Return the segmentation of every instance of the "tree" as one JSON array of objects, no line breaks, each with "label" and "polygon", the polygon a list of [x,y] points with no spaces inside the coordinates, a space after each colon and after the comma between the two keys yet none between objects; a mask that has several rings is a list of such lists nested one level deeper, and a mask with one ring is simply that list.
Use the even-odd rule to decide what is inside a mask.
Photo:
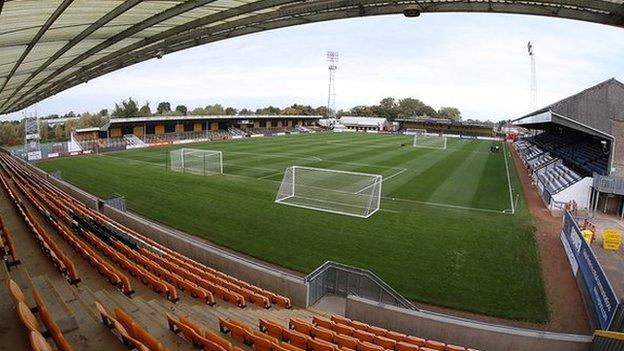
[{"label": "tree", "polygon": [[101,111],[100,109],[99,115],[102,116],[108,116],[109,112],[108,109],[102,109]]},{"label": "tree", "polygon": [[268,106],[268,107],[256,109],[256,115],[280,115],[281,113],[281,109],[277,107],[272,106]]},{"label": "tree", "polygon": [[254,112],[246,108],[244,108],[239,111],[239,115],[253,115],[254,113]]},{"label": "tree", "polygon": [[356,106],[350,109],[348,114],[354,116],[371,117],[375,116],[375,111],[369,106],[359,105],[361,106]]},{"label": "tree", "polygon": [[405,99],[400,99],[398,104],[399,114],[400,117],[412,117],[417,116],[422,109],[426,106],[423,102],[418,99],[412,98],[403,98]]},{"label": "tree", "polygon": [[328,111],[326,106],[320,106],[316,108],[315,108],[313,112],[314,115],[324,116],[328,116],[327,110]]},{"label": "tree", "polygon": [[236,108],[231,107],[227,107],[225,110],[225,114],[228,115],[236,115],[238,112]]},{"label": "tree", "polygon": [[48,122],[47,122],[44,121],[39,123],[39,126],[40,138],[42,142],[46,142],[49,140],[50,136],[49,134],[50,130],[49,131],[50,128]]},{"label": "tree", "polygon": [[116,103],[115,108],[112,114],[112,117],[119,118],[126,118],[135,117],[139,115],[139,110],[137,102],[131,98],[126,99],[128,100],[123,100],[120,104]]},{"label": "tree", "polygon": [[374,112],[377,116],[385,118],[391,121],[397,117],[399,113],[399,107],[395,99],[391,97],[388,97],[381,100],[378,106],[373,107]]},{"label": "tree", "polygon": [[54,137],[57,142],[63,141],[64,137],[64,130],[63,125],[59,123],[60,124],[56,124],[54,128]]},{"label": "tree", "polygon": [[417,112],[417,116],[426,116],[436,118],[438,117],[437,111],[430,106],[428,105],[424,105],[424,106],[420,108]]},{"label": "tree", "polygon": [[160,115],[171,112],[171,104],[168,102],[160,102],[157,107],[157,111]]},{"label": "tree", "polygon": [[454,121],[458,121],[461,120],[461,114],[460,110],[454,107],[441,107],[438,111],[438,117],[442,118],[446,118]]},{"label": "tree", "polygon": [[224,115],[225,113],[225,111],[222,105],[218,104],[213,104],[215,105],[208,105],[205,107],[205,111],[207,115]]},{"label": "tree", "polygon": [[188,111],[187,107],[184,105],[177,105],[175,109],[175,111],[181,114],[182,115],[186,116]]},{"label": "tree", "polygon": [[194,108],[196,109],[191,110],[189,114],[192,115],[197,115],[195,116],[202,115],[206,115],[206,113],[205,109],[201,107]]},{"label": "tree", "polygon": [[144,105],[140,108],[138,115],[138,116],[143,117],[151,116],[152,114],[152,112],[148,102],[146,101]]}]

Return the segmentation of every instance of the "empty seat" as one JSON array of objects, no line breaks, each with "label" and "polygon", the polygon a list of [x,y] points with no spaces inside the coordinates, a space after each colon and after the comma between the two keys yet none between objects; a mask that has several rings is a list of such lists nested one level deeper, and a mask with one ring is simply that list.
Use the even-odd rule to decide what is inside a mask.
[{"label": "empty seat", "polygon": [[39,332],[31,331],[29,334],[29,338],[30,344],[33,350],[34,351],[54,351],[52,347],[49,345],[45,339]]},{"label": "empty seat", "polygon": [[316,339],[324,340],[329,342],[333,342],[334,337],[336,333],[334,331],[318,326],[316,326],[312,328],[312,334],[315,338]]},{"label": "empty seat", "polygon": [[318,316],[313,316],[313,320],[312,318],[313,324],[317,325],[315,326],[320,326],[327,329],[332,329],[333,324],[334,324],[331,320]]}]

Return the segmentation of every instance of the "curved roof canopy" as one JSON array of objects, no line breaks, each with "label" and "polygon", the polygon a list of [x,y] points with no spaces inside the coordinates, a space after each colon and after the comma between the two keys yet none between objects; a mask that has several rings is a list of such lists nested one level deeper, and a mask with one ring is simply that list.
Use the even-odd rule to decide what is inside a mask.
[{"label": "curved roof canopy", "polygon": [[624,0],[493,0],[489,1],[447,0],[390,1],[370,0],[194,0],[190,1],[144,0],[0,0],[0,114],[17,111],[73,86],[129,65],[184,49],[232,37],[271,29],[334,19],[401,13],[408,8],[423,12],[485,12],[529,14],[573,19],[624,27]]}]

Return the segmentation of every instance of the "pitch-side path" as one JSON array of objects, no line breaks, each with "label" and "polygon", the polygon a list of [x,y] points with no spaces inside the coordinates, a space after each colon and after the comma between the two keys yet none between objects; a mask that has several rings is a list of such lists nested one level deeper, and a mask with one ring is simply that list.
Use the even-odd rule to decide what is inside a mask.
[{"label": "pitch-side path", "polygon": [[545,289],[550,310],[550,321],[547,329],[553,331],[561,331],[575,333],[587,333],[591,332],[581,297],[575,282],[565,253],[559,237],[562,225],[561,219],[552,216],[543,203],[531,181],[514,147],[509,147],[521,183],[528,208],[532,216],[536,230],[535,235],[538,246]]}]

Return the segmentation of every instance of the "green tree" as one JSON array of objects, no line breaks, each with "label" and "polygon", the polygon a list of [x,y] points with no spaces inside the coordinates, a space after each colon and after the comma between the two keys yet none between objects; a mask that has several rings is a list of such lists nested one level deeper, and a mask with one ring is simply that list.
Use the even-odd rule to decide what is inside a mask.
[{"label": "green tree", "polygon": [[182,115],[186,116],[188,111],[188,108],[184,105],[177,105],[175,109],[175,111],[181,114]]},{"label": "green tree", "polygon": [[225,112],[225,115],[230,115],[228,116],[236,115],[238,112],[236,108],[231,107],[227,107],[224,112]]},{"label": "green tree", "polygon": [[261,108],[257,109],[255,114],[258,115],[280,115],[281,113],[281,109],[277,107],[271,106],[267,106],[269,107]]},{"label": "green tree", "polygon": [[253,115],[254,113],[254,112],[246,108],[244,108],[239,111],[240,116],[241,115]]},{"label": "green tree", "polygon": [[126,99],[128,100],[124,100],[120,103],[116,103],[114,111],[112,113],[112,117],[117,118],[126,118],[135,117],[139,115],[139,108],[137,102],[131,98]]},{"label": "green tree", "polygon": [[158,114],[163,115],[163,114],[171,112],[171,104],[168,102],[160,102],[157,107],[157,110]]},{"label": "green tree", "polygon": [[64,130],[63,125],[59,123],[60,124],[56,124],[54,128],[54,137],[57,142],[63,141],[64,139]]},{"label": "green tree", "polygon": [[207,115],[224,115],[225,113],[225,111],[222,105],[218,104],[213,104],[215,105],[208,105],[205,107],[205,111]]},{"label": "green tree", "polygon": [[104,117],[104,116],[108,117],[109,113],[108,109],[102,109],[101,111],[100,109],[99,115]]},{"label": "green tree", "polygon": [[205,109],[201,107],[194,108],[196,109],[191,110],[189,114],[192,115],[197,115],[195,116],[202,115],[206,115],[206,113]]},{"label": "green tree", "polygon": [[145,103],[139,110],[138,116],[143,117],[147,117],[152,115],[152,112],[148,102],[146,101]]},{"label": "green tree", "polygon": [[423,102],[418,99],[412,98],[405,98],[399,100],[398,104],[399,114],[400,117],[410,117],[417,116],[422,109],[426,106]]},{"label": "green tree", "polygon": [[446,118],[454,121],[458,121],[461,120],[461,114],[460,110],[454,107],[440,107],[440,108],[437,113],[439,118]]},{"label": "green tree", "polygon": [[387,97],[380,101],[379,105],[373,107],[374,112],[377,116],[385,118],[391,121],[398,117],[399,111],[399,107],[395,99],[391,97]]},{"label": "green tree", "polygon": [[350,109],[348,114],[354,116],[371,117],[375,116],[375,111],[369,106],[359,105],[361,106],[356,106]]}]

